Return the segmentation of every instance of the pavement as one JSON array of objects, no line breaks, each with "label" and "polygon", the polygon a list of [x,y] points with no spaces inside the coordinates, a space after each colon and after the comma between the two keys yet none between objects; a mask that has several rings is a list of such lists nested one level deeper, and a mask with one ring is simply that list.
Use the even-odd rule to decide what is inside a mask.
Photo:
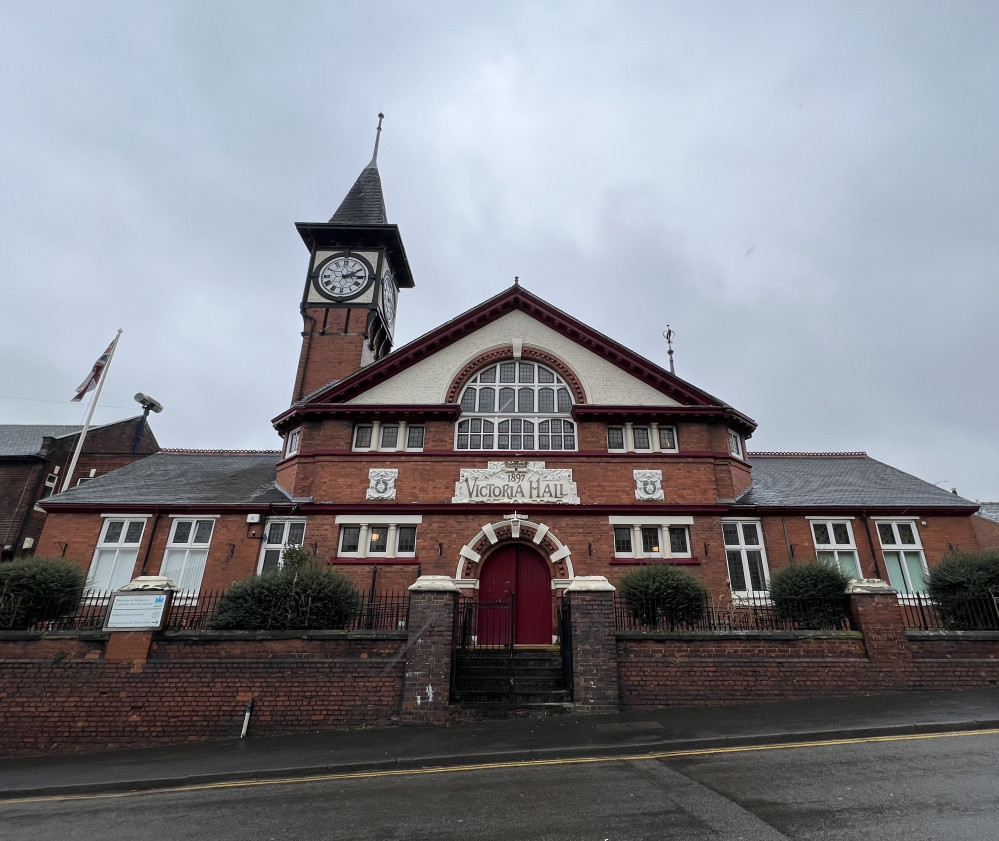
[{"label": "pavement", "polygon": [[849,697],[711,707],[670,708],[610,714],[570,714],[487,720],[443,726],[402,726],[238,739],[99,753],[0,759],[0,799],[133,791],[191,785],[380,770],[440,767],[545,759],[614,756],[749,745],[999,728],[999,686],[985,689],[948,692],[899,692]]}]

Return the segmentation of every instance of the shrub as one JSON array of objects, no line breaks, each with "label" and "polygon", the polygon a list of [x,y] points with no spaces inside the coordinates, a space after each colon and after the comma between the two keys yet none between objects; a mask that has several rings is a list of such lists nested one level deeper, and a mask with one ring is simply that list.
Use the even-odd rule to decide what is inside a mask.
[{"label": "shrub", "polygon": [[222,595],[212,617],[211,627],[220,630],[287,630],[338,629],[346,626],[358,610],[361,596],[350,580],[340,573],[317,565],[306,550],[287,549],[285,553],[283,567],[237,582]]},{"label": "shrub", "polygon": [[772,575],[770,585],[770,594],[777,620],[793,621],[801,627],[817,629],[841,627],[849,615],[849,603],[845,596],[850,577],[841,571],[838,566],[813,560],[790,564]]},{"label": "shrub", "polygon": [[624,576],[618,586],[621,597],[636,620],[649,627],[666,627],[670,629],[697,624],[704,615],[708,593],[703,583],[688,571],[662,564],[656,564],[643,567]]},{"label": "shrub", "polygon": [[974,552],[954,552],[944,557],[927,575],[927,590],[930,598],[934,601],[945,627],[953,629],[999,628],[999,611],[994,597],[999,595],[999,550],[983,550]]},{"label": "shrub", "polygon": [[79,604],[85,582],[85,574],[77,565],[60,558],[33,557],[0,564],[0,630],[25,630],[37,624],[54,620],[75,610]]}]

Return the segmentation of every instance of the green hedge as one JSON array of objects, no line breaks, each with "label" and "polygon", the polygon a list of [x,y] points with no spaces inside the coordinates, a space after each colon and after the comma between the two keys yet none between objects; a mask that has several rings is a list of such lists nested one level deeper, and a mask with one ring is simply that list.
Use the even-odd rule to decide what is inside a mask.
[{"label": "green hedge", "polygon": [[811,560],[789,564],[772,574],[770,584],[770,595],[776,617],[780,620],[795,622],[799,627],[812,629],[833,628],[840,627],[849,615],[849,606],[845,591],[851,578],[833,564]]},{"label": "green hedge", "polygon": [[953,629],[978,629],[999,627],[999,611],[995,601],[999,594],[999,550],[983,550],[950,553],[931,569],[927,578],[927,593],[933,601],[946,627]]},{"label": "green hedge", "polygon": [[0,564],[0,630],[25,630],[37,624],[54,620],[75,610],[79,604],[85,582],[85,573],[75,564],[60,558],[33,557]]},{"label": "green hedge", "polygon": [[697,624],[704,616],[708,594],[707,589],[703,583],[688,571],[669,565],[655,564],[630,572],[621,579],[618,585],[619,594],[636,620],[643,625],[654,628],[665,627],[670,629]]},{"label": "green hedge", "polygon": [[353,619],[360,605],[360,594],[349,579],[340,573],[310,562],[309,556],[289,555],[292,550],[286,550],[285,564],[281,568],[237,582],[222,595],[212,617],[211,627],[220,630],[302,630],[343,629]]}]

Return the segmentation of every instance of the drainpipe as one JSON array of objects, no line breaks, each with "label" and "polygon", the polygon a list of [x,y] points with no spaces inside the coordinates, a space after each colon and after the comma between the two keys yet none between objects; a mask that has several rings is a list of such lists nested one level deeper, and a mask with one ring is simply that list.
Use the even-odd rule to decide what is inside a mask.
[{"label": "drainpipe", "polygon": [[874,569],[876,576],[881,577],[882,574],[879,566],[877,552],[874,545],[869,524],[866,510],[862,510],[861,516],[865,529],[869,545],[871,550]]},{"label": "drainpipe", "polygon": [[159,522],[162,516],[161,509],[157,506],[154,510],[154,518],[149,540],[140,571],[141,576],[147,574],[148,564],[149,558],[156,533]]},{"label": "drainpipe", "polygon": [[13,551],[12,557],[16,556],[21,547],[25,530],[32,510],[37,500],[40,488],[48,472],[49,460],[43,460],[41,464],[41,468],[37,476],[30,496],[28,500],[12,545]]}]

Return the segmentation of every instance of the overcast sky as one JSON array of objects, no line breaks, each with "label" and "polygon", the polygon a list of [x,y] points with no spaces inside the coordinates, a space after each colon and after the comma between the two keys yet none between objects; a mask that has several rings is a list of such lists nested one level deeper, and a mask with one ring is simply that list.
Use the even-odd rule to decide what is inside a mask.
[{"label": "overcast sky", "polygon": [[149,393],[167,407],[152,425],[163,447],[277,448],[270,420],[289,405],[301,339],[298,309],[308,256],[293,223],[327,220],[370,157],[377,112],[386,112],[379,162],[390,220],[400,226],[417,286],[400,296],[397,340],[408,341],[504,289],[518,274],[527,289],[663,365],[664,328],[676,330],[676,373],[757,420],[751,450],[860,451],[973,499],[999,499],[999,283],[999,5],[994,2],[522,2],[45,2],[3,1],[0,20],[0,423],[81,423],[86,406],[68,401],[118,327],[125,328],[95,419],[102,422],[135,414],[134,392]]}]

